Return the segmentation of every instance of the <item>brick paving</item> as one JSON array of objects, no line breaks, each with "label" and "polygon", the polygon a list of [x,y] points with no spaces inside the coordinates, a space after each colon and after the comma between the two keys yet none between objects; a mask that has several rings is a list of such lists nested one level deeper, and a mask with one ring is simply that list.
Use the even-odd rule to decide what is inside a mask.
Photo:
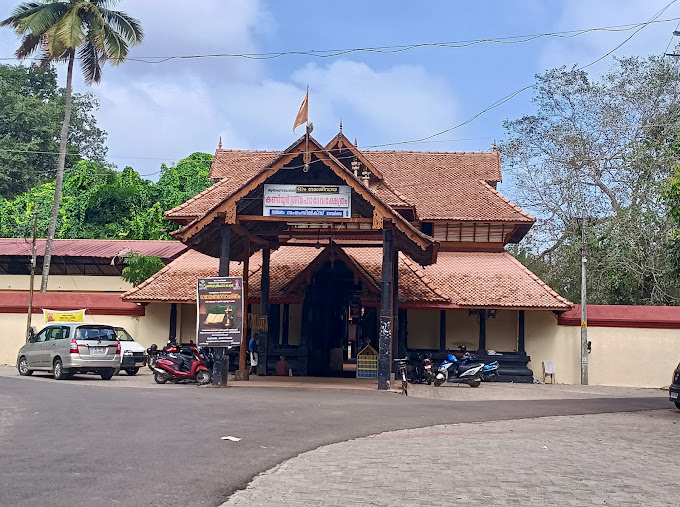
[{"label": "brick paving", "polygon": [[680,504],[680,412],[670,409],[655,411],[527,419],[508,421],[457,424],[391,432],[326,446],[300,455],[258,476],[244,489],[231,496],[224,506],[295,505],[334,505],[411,506],[480,503],[484,505],[562,506],[621,505],[667,506]]}]

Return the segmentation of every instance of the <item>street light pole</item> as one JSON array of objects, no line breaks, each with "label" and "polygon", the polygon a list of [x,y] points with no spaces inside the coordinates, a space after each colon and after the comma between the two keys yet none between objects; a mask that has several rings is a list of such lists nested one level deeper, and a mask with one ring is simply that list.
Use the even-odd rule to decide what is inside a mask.
[{"label": "street light pole", "polygon": [[581,342],[581,385],[588,385],[588,374],[587,319],[586,276],[586,264],[587,260],[586,253],[586,242],[585,217],[582,217],[581,224],[582,239],[581,256]]}]

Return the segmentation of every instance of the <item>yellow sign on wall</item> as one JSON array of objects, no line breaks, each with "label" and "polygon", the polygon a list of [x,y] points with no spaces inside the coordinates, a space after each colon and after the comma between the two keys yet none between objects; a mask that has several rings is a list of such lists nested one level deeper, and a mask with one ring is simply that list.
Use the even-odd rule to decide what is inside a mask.
[{"label": "yellow sign on wall", "polygon": [[80,310],[64,311],[58,311],[43,309],[44,318],[46,323],[55,322],[84,322],[85,309]]}]

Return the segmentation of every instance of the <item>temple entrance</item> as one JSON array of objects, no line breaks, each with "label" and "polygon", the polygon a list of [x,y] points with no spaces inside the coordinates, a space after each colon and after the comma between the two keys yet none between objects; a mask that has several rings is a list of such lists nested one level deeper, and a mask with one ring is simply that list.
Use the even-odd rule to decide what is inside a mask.
[{"label": "temple entrance", "polygon": [[301,345],[307,349],[307,376],[344,376],[351,377],[356,374],[351,367],[347,368],[347,363],[351,363],[351,349],[356,350],[356,334],[350,335],[350,326],[357,328],[351,308],[358,308],[360,304],[361,283],[355,283],[355,275],[343,261],[337,260],[327,260],[312,277],[305,294],[302,312]]}]

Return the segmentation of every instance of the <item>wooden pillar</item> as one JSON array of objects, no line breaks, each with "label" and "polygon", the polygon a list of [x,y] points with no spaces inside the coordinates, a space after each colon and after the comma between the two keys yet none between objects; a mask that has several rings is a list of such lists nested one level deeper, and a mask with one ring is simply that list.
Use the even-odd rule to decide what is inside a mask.
[{"label": "wooden pillar", "polygon": [[407,353],[407,309],[399,309],[398,317],[399,321],[399,326],[397,335],[398,349],[398,357],[405,357]]},{"label": "wooden pillar", "polygon": [[[228,357],[225,365],[225,351],[224,347],[214,347],[213,354],[213,360],[212,383],[215,386],[226,386],[228,373]],[[230,226],[226,224],[221,227],[221,243],[219,267],[219,276],[224,277],[229,276],[230,248]]]},{"label": "wooden pillar", "polygon": [[246,368],[247,342],[248,318],[247,307],[249,283],[249,269],[250,247],[249,241],[247,239],[245,249],[243,265],[243,294],[245,315],[242,316],[242,324],[243,326],[242,339],[239,350],[239,371],[236,376],[236,380],[249,380],[248,372]]},{"label": "wooden pillar", "polygon": [[[269,302],[270,290],[270,251],[268,247],[262,250],[262,262],[260,300],[260,315],[268,317],[270,308]],[[266,331],[259,334],[258,352],[259,356],[258,363],[258,375],[267,375],[268,349],[269,341],[268,336],[270,331]],[[269,329],[269,321],[267,326]]]},{"label": "wooden pillar", "polygon": [[380,318],[378,337],[379,347],[378,354],[378,390],[388,390],[392,362],[391,353],[392,323],[392,280],[393,276],[392,269],[393,260],[392,243],[392,229],[385,228],[383,231],[383,251],[382,274],[381,295]]},{"label": "wooden pillar", "polygon": [[519,310],[518,335],[518,352],[520,356],[526,356],[525,343],[525,310]]},{"label": "wooden pillar", "polygon": [[440,315],[439,338],[439,352],[446,352],[447,347],[446,344],[446,310],[440,310]]},{"label": "wooden pillar", "polygon": [[[398,300],[398,285],[399,275],[398,270],[399,266],[398,259],[399,259],[398,250],[395,250],[393,258],[393,273],[392,296],[392,332],[391,336],[392,342],[392,357],[394,358],[405,357],[400,355],[398,345],[398,340],[400,325],[399,321]],[[398,365],[392,361],[392,367],[394,374],[398,373]]]},{"label": "wooden pillar", "polygon": [[283,304],[283,327],[281,337],[281,346],[289,346],[289,304]]},{"label": "wooden pillar", "polygon": [[226,224],[221,226],[221,248],[220,253],[219,272],[219,276],[229,276],[230,248],[230,225]]},{"label": "wooden pillar", "polygon": [[486,354],[486,310],[478,310],[479,317],[480,321],[479,326],[479,337],[478,354]]},{"label": "wooden pillar", "polygon": [[177,343],[177,303],[172,303],[170,311],[169,336],[169,343],[173,343],[173,344]]}]

